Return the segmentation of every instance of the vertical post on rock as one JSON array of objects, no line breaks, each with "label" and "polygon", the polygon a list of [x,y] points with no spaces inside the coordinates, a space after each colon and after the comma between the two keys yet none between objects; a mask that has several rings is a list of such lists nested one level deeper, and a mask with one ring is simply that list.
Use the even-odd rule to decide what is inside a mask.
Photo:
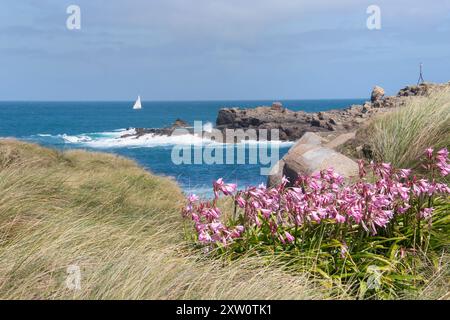
[{"label": "vertical post on rock", "polygon": [[419,78],[417,84],[417,85],[421,84],[425,82],[423,76],[423,63],[420,63],[420,73]]}]

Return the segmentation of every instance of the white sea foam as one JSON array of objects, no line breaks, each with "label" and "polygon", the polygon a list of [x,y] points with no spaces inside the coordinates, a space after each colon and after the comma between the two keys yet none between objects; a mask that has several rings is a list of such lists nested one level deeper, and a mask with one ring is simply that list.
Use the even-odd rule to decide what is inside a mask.
[{"label": "white sea foam", "polygon": [[213,124],[210,122],[208,122],[203,125],[203,130],[206,132],[211,133],[213,129]]},{"label": "white sea foam", "polygon": [[[137,131],[133,128],[129,129],[119,129],[109,132],[87,133],[76,135],[61,134],[56,136],[47,134],[39,134],[38,136],[43,137],[58,138],[63,140],[67,144],[71,144],[93,148],[103,149],[112,148],[145,148],[160,147],[178,145],[207,146],[220,145],[225,145],[195,134],[184,134],[168,136],[164,135],[147,134],[137,137],[133,135]],[[281,147],[288,146],[292,146],[292,142],[273,141],[265,142],[264,141],[248,140],[240,143],[252,146],[256,146],[265,143],[272,145],[277,145]],[[210,128],[212,129],[212,124]]]},{"label": "white sea foam", "polygon": [[203,138],[193,135],[188,134],[184,135],[170,136],[162,136],[151,134],[147,134],[137,138],[133,136],[129,137],[121,138],[106,138],[96,139],[85,143],[87,146],[95,148],[110,148],[133,147],[156,147],[160,146],[183,145],[200,145],[210,143],[214,143],[210,140],[204,140]]},{"label": "white sea foam", "polygon": [[69,143],[85,143],[93,140],[92,139],[92,138],[86,135],[81,135],[75,136],[77,135],[70,135],[65,134],[61,135],[57,135],[60,137],[66,142]]}]

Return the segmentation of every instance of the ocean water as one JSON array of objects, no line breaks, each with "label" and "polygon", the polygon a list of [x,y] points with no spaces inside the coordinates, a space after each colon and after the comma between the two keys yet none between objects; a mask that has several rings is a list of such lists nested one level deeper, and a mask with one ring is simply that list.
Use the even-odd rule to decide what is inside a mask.
[{"label": "ocean water", "polygon": [[[132,110],[133,101],[101,102],[26,102],[22,101],[12,102],[0,102],[0,137],[12,137],[63,150],[77,148],[115,153],[135,160],[146,169],[156,174],[173,177],[186,192],[206,195],[210,193],[212,181],[220,177],[241,187],[263,183],[268,179],[260,173],[261,164],[249,164],[248,157],[251,148],[258,148],[258,144],[247,144],[246,164],[174,164],[171,156],[174,145],[178,144],[191,145],[192,150],[207,148],[208,142],[186,136],[176,138],[147,136],[143,139],[119,138],[125,133],[139,127],[158,128],[170,126],[178,117],[192,124],[196,121],[202,121],[205,126],[214,126],[219,109],[223,107],[237,107],[248,108],[264,105],[271,105],[272,101],[175,101],[171,102],[143,101],[143,110]],[[346,100],[297,100],[281,101],[288,109],[314,112],[342,108],[355,104],[362,104],[365,99],[348,99]],[[282,143],[277,146],[280,159],[288,151],[293,143]],[[213,146],[225,150],[226,146],[217,144]]]}]

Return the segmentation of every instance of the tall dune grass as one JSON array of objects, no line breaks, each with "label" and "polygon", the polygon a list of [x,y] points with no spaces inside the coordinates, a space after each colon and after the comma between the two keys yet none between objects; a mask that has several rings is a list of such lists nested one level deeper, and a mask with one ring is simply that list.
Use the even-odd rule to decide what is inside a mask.
[{"label": "tall dune grass", "polygon": [[[248,257],[231,262],[212,260],[197,252],[184,242],[183,227],[179,214],[183,196],[176,184],[167,178],[157,177],[141,169],[132,161],[111,155],[79,151],[59,152],[33,145],[10,140],[0,140],[0,299],[303,299],[348,298],[344,290],[326,290],[304,273],[300,274],[287,273],[275,260]],[[78,265],[81,271],[81,290],[70,290],[65,284],[68,265]]]},{"label": "tall dune grass", "polygon": [[[60,152],[16,141],[0,139],[0,299],[230,299],[234,300],[257,299],[354,299],[347,289],[313,277],[308,272],[292,272],[280,259],[267,256],[246,256],[233,261],[212,258],[194,248],[186,241],[185,230],[180,214],[183,196],[176,184],[168,178],[157,177],[141,169],[132,161],[111,155],[78,151]],[[438,267],[426,268],[430,282],[413,296],[409,295],[404,298],[442,299],[450,298],[448,292],[448,259],[444,255]],[[70,265],[79,265],[81,273],[81,290],[68,289],[66,285],[67,269]]]},{"label": "tall dune grass", "polygon": [[407,104],[392,112],[386,114],[374,120],[367,128],[367,139],[366,143],[370,145],[376,159],[382,161],[392,163],[394,166],[402,168],[414,168],[417,164],[418,160],[425,149],[431,146],[437,149],[450,146],[450,90],[433,91],[428,97],[416,97],[407,102]]}]

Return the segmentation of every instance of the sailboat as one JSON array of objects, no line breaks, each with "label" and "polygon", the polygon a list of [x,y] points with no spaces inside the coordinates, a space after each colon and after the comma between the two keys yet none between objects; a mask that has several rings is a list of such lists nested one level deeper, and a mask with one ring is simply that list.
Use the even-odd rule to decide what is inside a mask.
[{"label": "sailboat", "polygon": [[137,110],[142,109],[141,100],[140,96],[139,95],[133,107],[134,110]]}]

